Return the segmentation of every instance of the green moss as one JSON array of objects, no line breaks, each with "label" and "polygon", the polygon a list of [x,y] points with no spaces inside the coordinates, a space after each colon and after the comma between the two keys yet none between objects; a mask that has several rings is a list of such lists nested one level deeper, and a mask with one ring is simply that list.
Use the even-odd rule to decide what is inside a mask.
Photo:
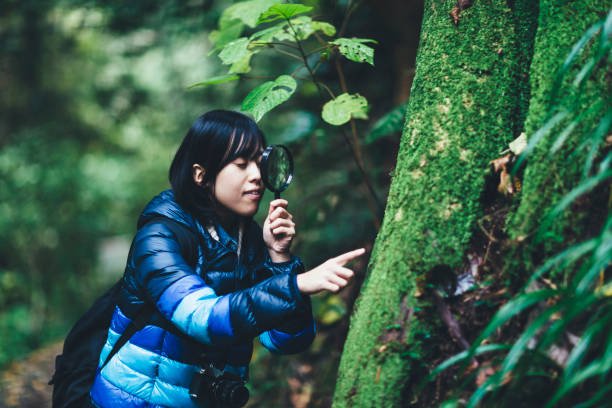
[{"label": "green moss", "polygon": [[481,0],[462,12],[459,25],[455,27],[449,15],[454,3],[429,0],[426,4],[415,78],[395,174],[390,190],[384,221],[373,251],[369,274],[355,309],[340,366],[334,406],[341,407],[400,406],[402,395],[416,359],[422,358],[421,346],[424,336],[418,334],[433,332],[426,326],[436,322],[416,320],[410,311],[418,307],[417,281],[436,265],[443,264],[456,269],[461,265],[477,219],[481,213],[480,198],[489,161],[497,157],[512,139],[517,128],[517,105],[525,88],[516,82],[525,53],[522,48],[531,46],[521,42],[515,30],[517,11],[508,9],[506,1]]},{"label": "green moss", "polygon": [[[557,0],[542,1],[534,53],[530,76],[533,96],[531,100],[525,126],[526,136],[531,137],[546,121],[553,106],[562,106],[576,113],[558,126],[539,145],[529,158],[525,173],[520,205],[508,226],[511,237],[525,242],[520,250],[522,259],[510,269],[531,271],[539,260],[554,253],[586,232],[581,229],[588,214],[584,211],[567,211],[546,234],[540,234],[537,240],[533,240],[544,218],[559,200],[575,186],[581,177],[586,151],[576,151],[577,147],[605,112],[607,105],[605,101],[611,90],[605,79],[604,68],[578,92],[572,90],[570,84],[592,50],[588,46],[584,51],[581,59],[566,75],[558,99],[550,101],[556,75],[573,46],[588,28],[607,14],[610,2],[599,0],[573,1],[561,6]],[[563,149],[551,155],[548,151],[558,132],[580,113],[591,108],[600,102],[600,108],[591,109],[572,133]]]}]

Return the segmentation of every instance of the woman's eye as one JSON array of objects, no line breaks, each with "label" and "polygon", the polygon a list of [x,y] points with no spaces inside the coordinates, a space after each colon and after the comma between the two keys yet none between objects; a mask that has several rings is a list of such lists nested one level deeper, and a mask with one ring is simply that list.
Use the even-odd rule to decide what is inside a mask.
[{"label": "woman's eye", "polygon": [[235,165],[242,169],[246,169],[248,164],[248,162],[244,161],[246,162],[238,162],[234,163],[237,164]]}]

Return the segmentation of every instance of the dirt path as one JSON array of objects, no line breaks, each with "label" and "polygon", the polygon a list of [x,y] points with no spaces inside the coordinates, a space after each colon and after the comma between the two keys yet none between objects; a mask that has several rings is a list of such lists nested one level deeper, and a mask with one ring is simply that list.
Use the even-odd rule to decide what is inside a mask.
[{"label": "dirt path", "polygon": [[13,363],[0,373],[0,408],[11,408],[15,407],[26,408],[38,408],[51,407],[51,397],[52,387],[47,384],[53,372],[55,356],[61,351],[63,340],[31,353],[26,359]]}]

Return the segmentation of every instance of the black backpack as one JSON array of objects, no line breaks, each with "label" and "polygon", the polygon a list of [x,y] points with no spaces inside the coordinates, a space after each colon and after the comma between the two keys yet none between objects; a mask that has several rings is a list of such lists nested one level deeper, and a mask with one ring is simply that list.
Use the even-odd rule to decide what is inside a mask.
[{"label": "black backpack", "polygon": [[[53,385],[52,403],[54,408],[78,408],[91,406],[89,393],[96,375],[101,351],[106,341],[111,320],[122,285],[122,278],[109,289],[109,290],[96,300],[89,310],[82,315],[72,328],[65,340],[62,353],[55,358],[55,372],[48,385]],[[133,334],[144,326],[150,315],[150,307],[146,304],[133,321],[128,326],[116,343],[102,366],[103,368]]]},{"label": "black backpack", "polygon": [[[93,305],[78,320],[71,329],[65,340],[62,353],[56,357],[55,366],[55,371],[48,385],[53,385],[52,408],[74,408],[91,407],[89,393],[98,370],[99,359],[101,351],[106,341],[111,320],[122,288],[123,278],[122,278],[95,301]],[[146,325],[148,321],[154,319],[155,307],[146,301],[117,341],[100,369],[104,367],[110,360],[129,339],[135,333]],[[155,220],[163,223],[175,232],[181,245],[194,245],[195,235],[185,227],[167,218],[155,218]]]}]

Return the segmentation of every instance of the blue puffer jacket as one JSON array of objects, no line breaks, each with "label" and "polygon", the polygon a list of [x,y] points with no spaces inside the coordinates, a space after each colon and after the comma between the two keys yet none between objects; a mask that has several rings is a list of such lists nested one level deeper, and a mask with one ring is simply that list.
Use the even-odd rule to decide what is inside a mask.
[{"label": "blue puffer jacket", "polygon": [[[272,263],[268,255],[259,226],[253,221],[245,228],[241,262],[237,266],[237,242],[218,225],[214,226],[218,236],[214,237],[199,221],[180,207],[174,200],[172,191],[167,190],[153,199],[144,210],[138,222],[138,230],[131,247],[124,276],[124,290],[111,322],[107,341],[100,356],[100,367],[106,359],[114,344],[145,302],[153,302],[159,315],[132,337],[97,375],[90,393],[93,403],[101,407],[196,407],[187,393],[194,374],[203,361],[210,361],[216,366],[246,379],[253,346],[252,341],[257,335],[265,347],[275,353],[294,353],[306,349],[314,339],[315,329],[309,298],[301,294],[297,287],[296,274],[303,272],[303,265],[297,257],[286,263]],[[160,222],[160,217],[168,218],[177,223]]]}]

